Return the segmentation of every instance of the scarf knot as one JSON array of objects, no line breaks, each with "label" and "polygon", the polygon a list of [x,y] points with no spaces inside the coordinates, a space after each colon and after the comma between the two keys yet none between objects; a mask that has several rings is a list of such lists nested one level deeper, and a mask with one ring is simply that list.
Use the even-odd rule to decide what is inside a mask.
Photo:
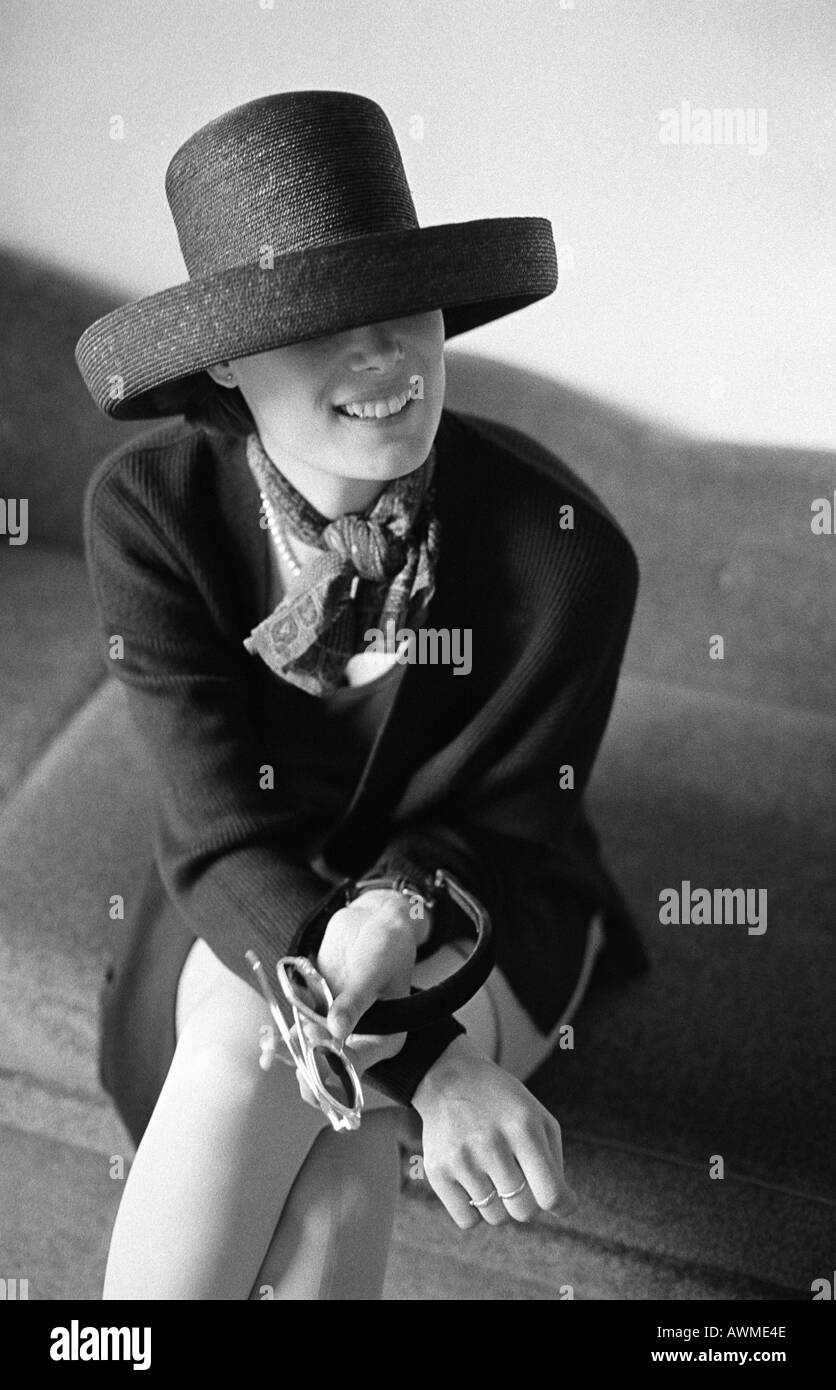
[{"label": "scarf knot", "polygon": [[353,566],[362,579],[378,582],[394,578],[403,567],[406,560],[408,548],[403,539],[395,535],[378,521],[366,519],[356,514],[346,514],[333,521],[323,530],[321,539],[325,546]]},{"label": "scarf knot", "polygon": [[316,697],[328,696],[345,683],[345,668],[351,656],[363,650],[364,635],[370,628],[386,631],[390,622],[398,629],[416,624],[433,595],[441,527],[435,514],[434,448],[419,469],[386,485],[367,513],[347,513],[333,520],[321,515],[269,459],[256,432],[247,438],[246,458],[252,474],[287,535],[317,548],[318,553],[305,564],[277,606],[243,641],[248,652],[260,656],[277,675]]}]

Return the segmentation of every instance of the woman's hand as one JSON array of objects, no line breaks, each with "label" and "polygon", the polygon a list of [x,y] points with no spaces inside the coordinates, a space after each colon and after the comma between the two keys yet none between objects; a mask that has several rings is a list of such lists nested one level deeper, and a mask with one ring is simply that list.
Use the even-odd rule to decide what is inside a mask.
[{"label": "woman's hand", "polygon": [[[528,1221],[540,1210],[568,1212],[575,1208],[578,1200],[565,1180],[560,1125],[519,1080],[476,1052],[465,1036],[456,1037],[419,1084],[411,1102],[423,1120],[424,1170],[429,1182],[460,1229],[468,1229],[483,1220],[494,1226],[512,1219]],[[479,1209],[470,1205],[470,1199],[482,1200],[495,1189],[497,1193],[518,1193],[504,1202],[497,1195]]]},{"label": "woman's hand", "polygon": [[[418,947],[427,938],[431,925],[427,916],[417,920],[411,915],[409,898],[391,889],[372,889],[359,895],[351,904],[338,910],[329,920],[315,963],[330,987],[335,1000],[322,1029],[309,1021],[304,1024],[307,1037],[313,1042],[329,1036],[339,1044],[345,1044],[359,1074],[378,1062],[395,1055],[404,1045],[406,1034],[376,1035],[354,1033],[357,1022],[377,999],[408,996]],[[314,1106],[318,1103],[303,1078],[299,1078],[301,1097]]]},{"label": "woman's hand", "polygon": [[[408,996],[418,946],[428,937],[429,925],[426,919],[415,921],[410,916],[409,901],[405,895],[390,889],[373,889],[360,894],[351,904],[339,910],[330,918],[320,946],[316,964],[332,990],[334,1002],[327,1019],[328,1030],[336,1042],[343,1043],[352,1034],[360,1018],[377,999]],[[385,1055],[394,1055],[403,1044],[403,1034],[399,1044]]]}]

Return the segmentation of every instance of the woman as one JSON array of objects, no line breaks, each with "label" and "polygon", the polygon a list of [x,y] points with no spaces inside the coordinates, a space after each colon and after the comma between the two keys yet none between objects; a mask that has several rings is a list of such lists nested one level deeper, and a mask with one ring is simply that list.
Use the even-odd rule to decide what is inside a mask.
[{"label": "woman", "polygon": [[[631,547],[597,498],[554,457],[517,432],[444,410],[444,339],[548,295],[557,283],[551,226],[541,218],[504,218],[420,229],[391,127],[376,103],[347,93],[299,91],[251,101],[203,127],[174,155],[165,181],[190,281],[100,319],[80,339],[76,358],[96,404],[115,418],[186,417],[131,441],[99,465],[87,489],[86,548],[106,650],[157,774],[154,862],[104,990],[101,1073],[138,1147],[113,1232],[104,1298],[380,1298],[399,1182],[399,1143],[423,1148],[425,1175],[460,1229],[568,1209],[559,1126],[524,1085],[577,1007],[599,952],[623,971],[644,967],[642,949],[583,812],[582,794],[609,715],[635,598],[638,571]],[[257,1052],[271,1022],[244,953],[254,948],[274,981],[277,959],[298,952],[305,920],[325,906],[324,933],[312,958],[335,995],[325,1028],[363,1073],[366,1109],[356,1133],[334,1133],[305,1083]],[[449,978],[467,953],[461,919],[431,893],[436,870],[444,869],[485,908],[493,925],[495,965],[466,1005],[426,1026],[387,1036],[355,1031],[370,1005]],[[353,901],[332,910],[332,883],[359,879]],[[452,658],[467,639],[471,665]]]}]

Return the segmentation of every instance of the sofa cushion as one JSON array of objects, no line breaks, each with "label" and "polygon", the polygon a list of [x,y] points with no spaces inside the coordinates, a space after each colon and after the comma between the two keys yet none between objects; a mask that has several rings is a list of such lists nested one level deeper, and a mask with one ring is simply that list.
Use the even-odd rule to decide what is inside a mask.
[{"label": "sofa cushion", "polygon": [[[582,1146],[576,1163],[595,1162],[602,1189],[586,1212],[590,1235],[614,1241],[627,1240],[662,1257],[695,1255],[719,1269],[736,1269],[783,1287],[805,1290],[826,1269],[836,1230],[833,1198],[832,1003],[836,990],[833,944],[833,904],[836,899],[836,807],[832,793],[836,720],[809,713],[790,713],[625,676],[590,789],[589,808],[610,865],[637,912],[653,968],[628,984],[597,981],[576,1021],[574,1049],[554,1052],[532,1086]],[[751,935],[745,923],[670,925],[659,922],[659,893],[687,881],[696,887],[766,888],[767,928]],[[723,1158],[723,1180],[708,1177],[711,1155]],[[648,1166],[643,1190],[635,1163],[643,1152]]]},{"label": "sofa cushion", "polygon": [[111,937],[120,931],[121,921],[110,917],[111,897],[120,894],[129,915],[131,894],[138,891],[151,854],[150,778],[126,713],[123,689],[110,677],[71,720],[0,810],[0,1054],[5,1068],[37,1076],[53,1086],[84,1092],[96,1091],[97,996]]}]

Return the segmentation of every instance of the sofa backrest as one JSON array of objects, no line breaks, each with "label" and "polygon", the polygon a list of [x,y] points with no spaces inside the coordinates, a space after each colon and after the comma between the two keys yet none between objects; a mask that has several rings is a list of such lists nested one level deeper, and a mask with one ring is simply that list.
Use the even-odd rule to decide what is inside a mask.
[{"label": "sofa backrest", "polygon": [[[626,672],[772,705],[834,713],[833,674],[836,667],[836,625],[833,620],[836,537],[812,534],[811,503],[836,489],[836,455],[801,448],[760,446],[691,438],[537,374],[488,359],[476,359],[452,345],[447,354],[448,406],[499,420],[540,440],[591,485],[620,522],[638,554],[641,576],[636,614],[625,659]],[[708,643],[715,635],[724,638],[724,659],[711,659]]]},{"label": "sofa backrest", "polygon": [[116,306],[117,298],[87,284],[60,269],[9,250],[0,251],[0,498],[28,499],[28,538],[78,549],[82,547],[82,500],[87,478],[97,462],[123,439],[140,431],[141,424],[116,424],[97,411],[84,386],[73,357],[76,340],[87,325]]}]

